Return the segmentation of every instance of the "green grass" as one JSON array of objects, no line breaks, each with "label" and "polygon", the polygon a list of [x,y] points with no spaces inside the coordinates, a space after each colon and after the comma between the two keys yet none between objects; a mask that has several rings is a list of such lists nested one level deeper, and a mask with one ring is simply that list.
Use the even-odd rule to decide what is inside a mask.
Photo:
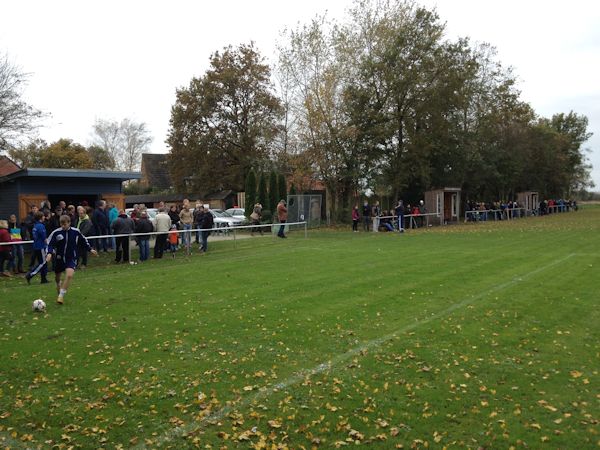
[{"label": "green grass", "polygon": [[[509,222],[461,225],[399,234],[328,231],[292,232],[286,241],[265,238],[213,243],[209,255],[153,261],[135,266],[111,266],[109,254],[91,261],[89,270],[77,272],[63,308],[55,305],[53,284],[27,286],[23,280],[0,281],[0,444],[10,447],[153,448],[331,448],[364,443],[376,448],[446,447],[463,448],[589,448],[598,446],[600,325],[599,292],[600,207],[577,212]],[[31,302],[40,296],[48,302],[47,314],[31,313]]]}]

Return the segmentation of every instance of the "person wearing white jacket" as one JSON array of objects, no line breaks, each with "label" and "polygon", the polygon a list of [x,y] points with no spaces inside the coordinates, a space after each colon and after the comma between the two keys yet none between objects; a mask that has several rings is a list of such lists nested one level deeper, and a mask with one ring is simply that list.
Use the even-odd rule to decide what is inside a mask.
[{"label": "person wearing white jacket", "polygon": [[155,228],[157,233],[155,245],[154,250],[154,258],[158,259],[162,258],[167,239],[168,233],[171,227],[172,222],[170,216],[166,212],[164,208],[159,208],[158,212],[155,218]]}]

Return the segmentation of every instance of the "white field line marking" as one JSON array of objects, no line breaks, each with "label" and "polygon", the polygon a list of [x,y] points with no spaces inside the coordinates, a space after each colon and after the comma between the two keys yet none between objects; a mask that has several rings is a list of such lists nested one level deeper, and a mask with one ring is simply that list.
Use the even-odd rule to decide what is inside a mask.
[{"label": "white field line marking", "polygon": [[[156,441],[155,445],[161,444],[186,434],[194,429],[200,428],[204,423],[219,420],[233,410],[244,408],[252,403],[265,398],[300,382],[311,376],[319,374],[329,370],[357,355],[371,349],[379,347],[385,342],[393,339],[399,334],[406,332],[450,314],[454,311],[478,300],[488,295],[512,286],[526,279],[536,275],[573,257],[577,253],[572,253],[567,256],[532,271],[526,274],[495,286],[479,294],[461,301],[420,321],[409,324],[382,337],[369,341],[358,347],[352,349],[312,368],[299,371],[287,379],[271,387],[263,387],[256,393],[235,404],[226,406],[204,417],[200,420],[172,430]],[[133,448],[146,448],[141,444]]]}]

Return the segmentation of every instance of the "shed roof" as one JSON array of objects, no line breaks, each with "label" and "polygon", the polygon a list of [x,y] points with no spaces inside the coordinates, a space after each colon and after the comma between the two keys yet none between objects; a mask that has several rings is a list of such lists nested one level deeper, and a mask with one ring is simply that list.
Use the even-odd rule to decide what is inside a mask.
[{"label": "shed roof", "polygon": [[141,172],[130,172],[110,171],[100,170],[78,169],[65,169],[43,168],[24,168],[0,178],[0,183],[18,178],[26,177],[65,178],[78,178],[111,179],[123,181],[141,178]]}]

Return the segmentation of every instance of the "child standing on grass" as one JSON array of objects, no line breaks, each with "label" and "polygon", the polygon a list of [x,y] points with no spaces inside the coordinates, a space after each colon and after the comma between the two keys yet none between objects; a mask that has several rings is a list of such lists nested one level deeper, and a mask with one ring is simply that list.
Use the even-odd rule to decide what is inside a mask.
[{"label": "child standing on grass", "polygon": [[[13,273],[17,274],[26,273],[23,269],[24,254],[23,245],[19,244],[15,244],[13,247],[13,258],[9,265],[9,269],[12,269]],[[8,223],[9,227],[9,231],[11,238],[11,242],[22,242],[21,228],[19,227],[17,219],[15,214],[12,214]]]},{"label": "child standing on grass", "polygon": [[172,253],[172,258],[175,258],[175,252],[177,251],[178,241],[177,225],[173,224],[171,227],[171,231],[169,233],[168,240],[169,240],[171,255]]}]

